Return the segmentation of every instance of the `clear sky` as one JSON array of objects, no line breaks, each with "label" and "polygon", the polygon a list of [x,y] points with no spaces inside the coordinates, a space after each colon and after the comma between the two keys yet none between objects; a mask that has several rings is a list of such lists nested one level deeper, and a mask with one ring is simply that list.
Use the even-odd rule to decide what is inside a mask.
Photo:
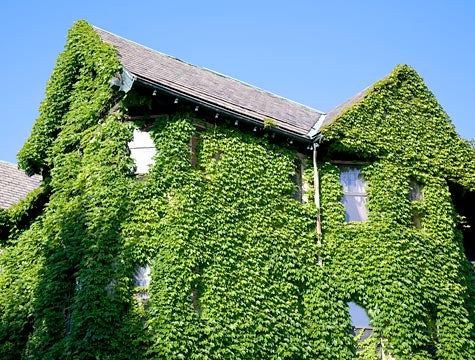
[{"label": "clear sky", "polygon": [[0,160],[16,163],[16,154],[28,136],[57,56],[64,46],[67,32],[75,20],[84,19],[97,26],[182,60],[223,73],[319,110],[327,111],[389,73],[396,64],[405,63],[414,67],[425,80],[451,118],[462,137],[470,139],[475,137],[475,128],[471,106],[475,100],[475,0],[385,0],[338,0],[326,1],[314,0],[260,1],[256,0],[222,1],[206,0],[194,1],[168,0],[138,1],[106,0],[58,1],[10,0],[2,3],[0,27],[1,40],[0,67],[1,73],[0,100],[1,116],[0,139]]}]

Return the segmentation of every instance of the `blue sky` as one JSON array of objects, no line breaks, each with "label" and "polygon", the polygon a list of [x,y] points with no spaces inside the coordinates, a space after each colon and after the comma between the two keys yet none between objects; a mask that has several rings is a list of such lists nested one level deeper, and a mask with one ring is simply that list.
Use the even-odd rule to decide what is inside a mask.
[{"label": "blue sky", "polygon": [[470,139],[475,137],[475,128],[471,106],[475,99],[475,54],[474,50],[475,28],[475,2],[469,0],[435,1],[410,0],[388,1],[352,0],[236,1],[120,1],[55,1],[51,0],[33,1],[6,1],[2,6],[0,67],[1,71],[0,102],[2,113],[0,132],[0,160],[16,162],[16,154],[28,136],[57,56],[63,48],[67,31],[76,20],[85,19],[97,26],[182,60],[223,73],[319,110],[327,111],[389,73],[396,64],[405,63],[415,67],[451,118],[462,137]]}]

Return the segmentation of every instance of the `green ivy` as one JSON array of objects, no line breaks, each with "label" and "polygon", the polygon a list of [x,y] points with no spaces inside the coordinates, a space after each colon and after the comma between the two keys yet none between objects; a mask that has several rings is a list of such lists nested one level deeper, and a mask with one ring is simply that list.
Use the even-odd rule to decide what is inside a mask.
[{"label": "green ivy", "polygon": [[[400,66],[387,78],[374,86],[363,100],[338,117],[332,126],[324,130],[323,159],[319,165],[322,209],[315,209],[312,186],[308,191],[309,204],[293,200],[296,151],[225,125],[211,125],[198,132],[196,115],[183,112],[146,120],[156,147],[155,163],[144,177],[136,177],[127,146],[135,127],[144,126],[145,121],[125,122],[123,113],[136,106],[151,110],[153,102],[132,90],[128,95],[114,93],[108,82],[121,67],[114,50],[105,44],[85,21],[74,24],[50,81],[32,134],[19,154],[19,163],[27,172],[43,174],[44,184],[24,202],[0,214],[0,358],[8,359],[336,359],[373,358],[378,345],[398,359],[468,359],[474,357],[474,317],[469,268],[464,257],[461,237],[446,180],[475,190],[474,154],[466,142],[459,139],[449,120],[413,69]],[[346,224],[338,167],[329,160],[344,152],[367,162],[363,170],[368,183],[368,222]],[[354,301],[367,309],[375,330],[364,353],[356,353],[347,302]],[[152,281],[147,288],[136,288],[133,279],[135,269],[148,265],[152,267]],[[423,184],[424,198],[416,203],[408,198],[410,178]],[[320,247],[315,230],[317,213],[321,211],[323,234]],[[411,217],[416,210],[423,228],[414,228]],[[304,179],[314,178],[309,158]],[[192,137],[197,147],[189,148]],[[150,299],[139,299],[146,292]]]},{"label": "green ivy", "polygon": [[304,298],[310,290],[308,284],[316,265],[314,261],[315,245],[313,232],[315,212],[311,205],[303,205],[292,199],[294,188],[290,180],[293,170],[294,154],[284,149],[279,149],[251,136],[224,129],[212,128],[200,134],[199,160],[195,169],[191,166],[188,144],[195,128],[185,116],[169,122],[163,130],[154,132],[157,150],[156,163],[148,179],[140,185],[152,188],[147,191],[150,198],[153,188],[164,207],[157,227],[147,237],[153,241],[151,259],[153,267],[152,273],[150,315],[148,328],[153,344],[146,354],[160,358],[281,358],[310,356],[316,351],[307,345],[311,340],[311,333],[306,331],[308,324]]},{"label": "green ivy", "polygon": [[[399,66],[386,78],[373,86],[364,99],[339,116],[333,125],[324,130],[323,135],[330,141],[327,150],[327,161],[321,164],[322,219],[324,239],[324,265],[336,281],[345,301],[354,301],[367,309],[372,324],[381,338],[385,339],[386,351],[398,359],[466,359],[475,357],[473,294],[471,297],[470,271],[466,260],[447,181],[458,183],[471,190],[475,189],[475,158],[467,143],[459,138],[445,113],[414,70],[406,66]],[[339,202],[343,192],[339,181],[339,168],[329,160],[344,153],[367,162],[362,168],[367,184],[369,220],[363,223],[345,223],[343,206]],[[409,183],[412,178],[423,185],[423,200],[411,201],[409,197]],[[411,218],[415,211],[421,218],[422,228],[415,227]]]}]

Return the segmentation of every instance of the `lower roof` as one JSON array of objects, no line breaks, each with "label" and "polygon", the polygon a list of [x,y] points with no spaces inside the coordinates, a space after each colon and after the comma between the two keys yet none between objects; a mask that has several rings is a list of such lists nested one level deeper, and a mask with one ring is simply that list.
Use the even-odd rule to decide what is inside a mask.
[{"label": "lower roof", "polygon": [[26,175],[24,171],[18,169],[17,165],[1,161],[0,162],[0,208],[6,209],[17,203],[21,200],[25,199],[28,194],[39,186],[41,181],[41,178],[38,174],[30,177]]}]

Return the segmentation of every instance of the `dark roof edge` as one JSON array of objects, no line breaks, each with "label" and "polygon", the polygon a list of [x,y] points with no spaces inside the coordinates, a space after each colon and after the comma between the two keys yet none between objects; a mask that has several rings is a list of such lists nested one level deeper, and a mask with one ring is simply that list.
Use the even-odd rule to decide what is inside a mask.
[{"label": "dark roof edge", "polygon": [[[159,84],[136,74],[134,74],[135,80],[136,81],[150,87],[159,89],[179,98],[183,99],[217,112],[217,113],[232,117],[263,128],[264,122],[260,119],[254,118],[238,112],[227,109],[200,98],[194,97],[186,93],[172,89],[162,84]],[[307,134],[303,135],[284,129],[281,127],[273,127],[272,131],[306,143],[312,140]]]},{"label": "dark roof edge", "polygon": [[[177,58],[161,52],[144,45],[116,34],[104,29],[97,26],[91,24],[91,25],[94,30],[98,30],[107,33],[112,36],[122,39],[124,41],[131,43],[148,50],[178,61],[180,61],[188,64],[188,63],[182,60]],[[101,39],[101,41],[103,41],[100,35],[96,32]],[[188,65],[194,66],[196,66],[192,64]]]}]

